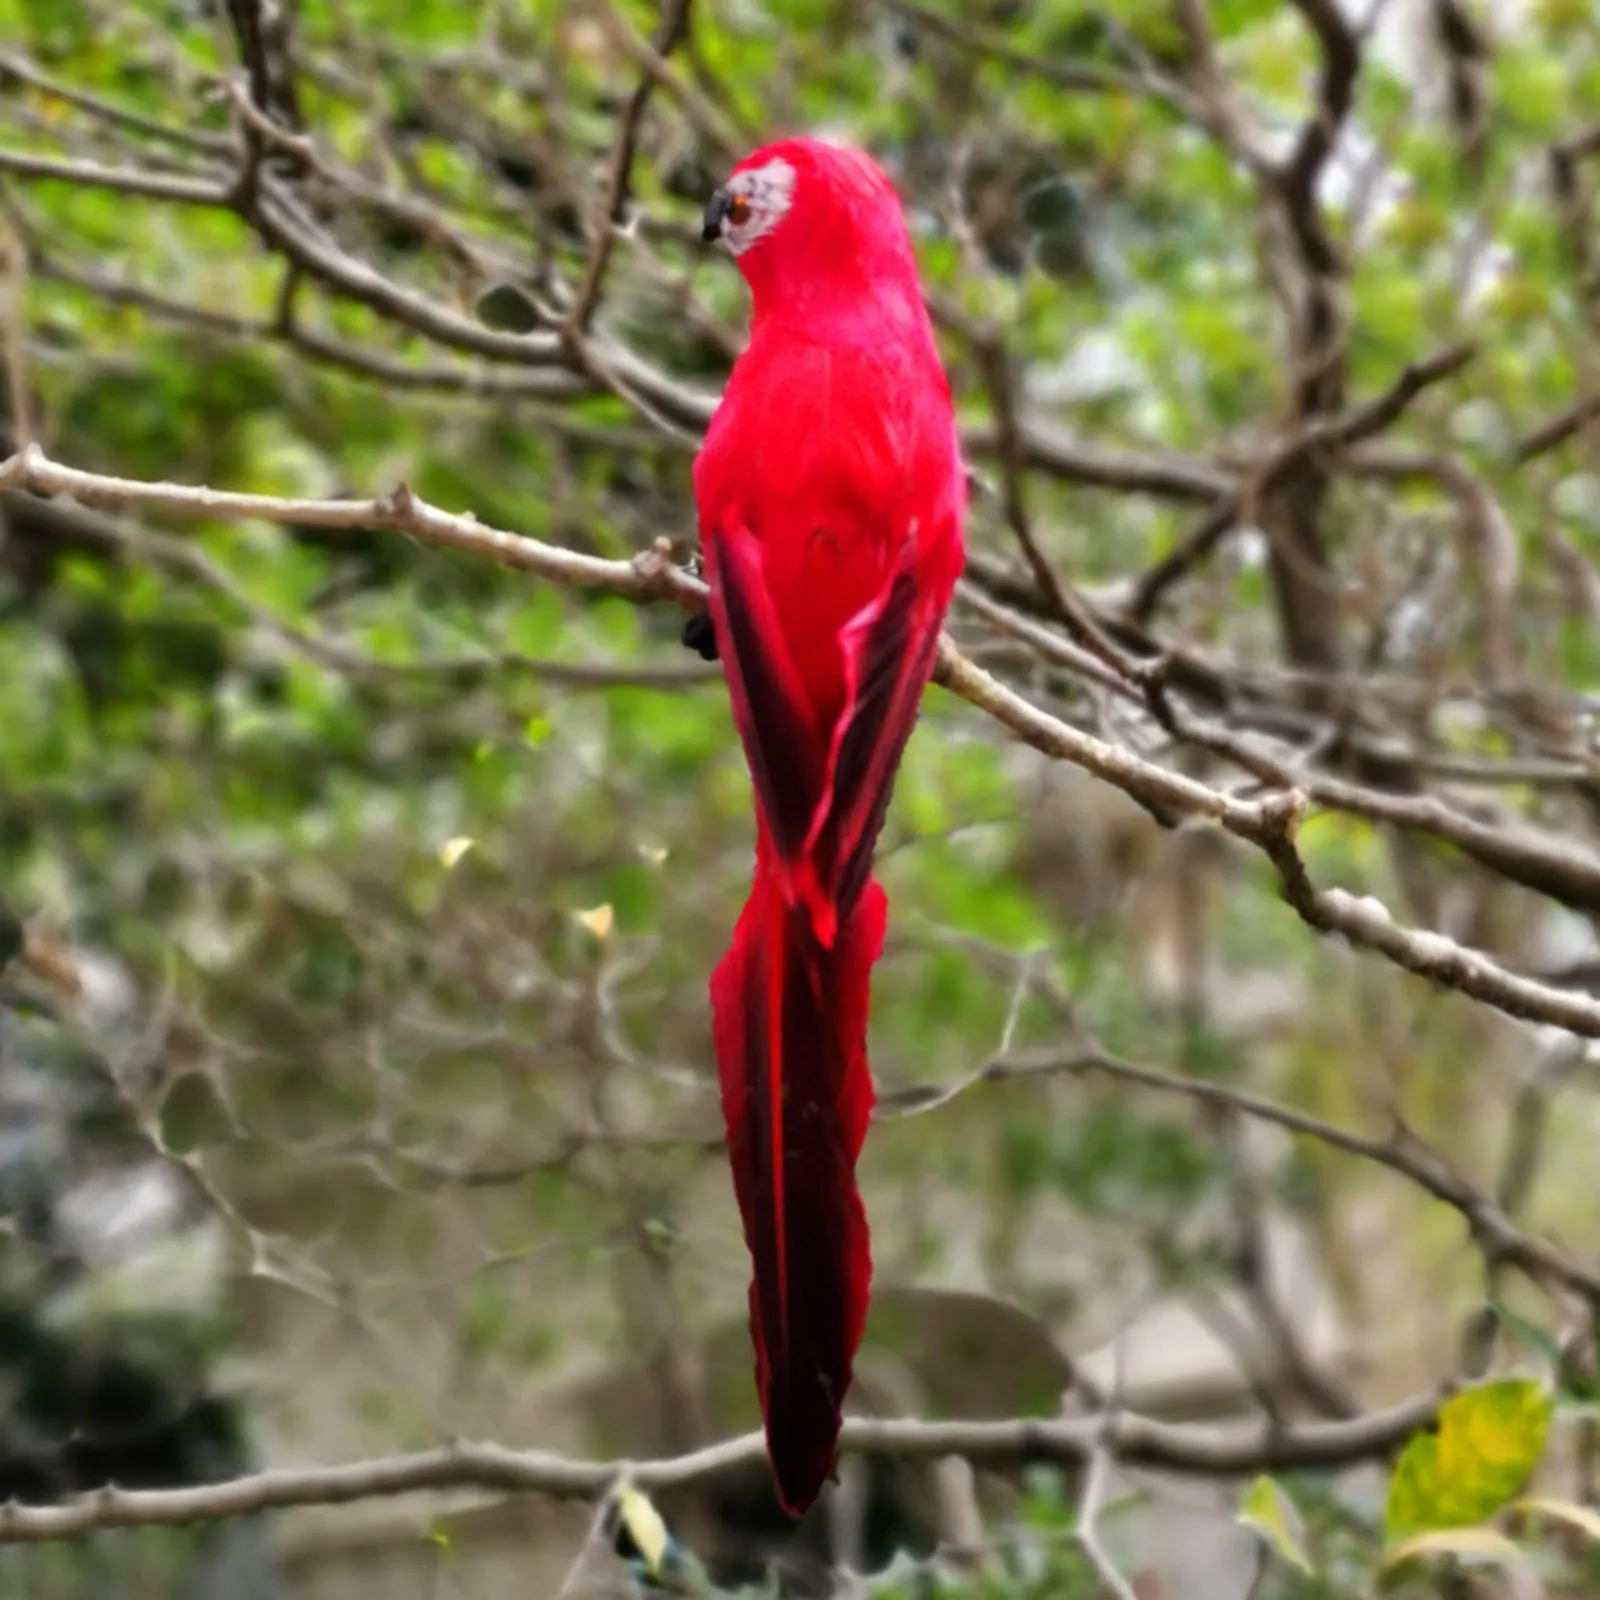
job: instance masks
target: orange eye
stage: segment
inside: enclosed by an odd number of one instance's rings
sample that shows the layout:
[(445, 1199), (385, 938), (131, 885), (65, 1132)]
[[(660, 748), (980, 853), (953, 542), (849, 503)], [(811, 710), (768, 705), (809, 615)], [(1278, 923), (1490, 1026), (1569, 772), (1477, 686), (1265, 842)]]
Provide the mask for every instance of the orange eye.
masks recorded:
[(752, 208), (749, 199), (743, 195), (734, 195), (728, 203), (727, 214), (728, 220), (735, 226), (742, 226), (750, 220), (752, 213)]

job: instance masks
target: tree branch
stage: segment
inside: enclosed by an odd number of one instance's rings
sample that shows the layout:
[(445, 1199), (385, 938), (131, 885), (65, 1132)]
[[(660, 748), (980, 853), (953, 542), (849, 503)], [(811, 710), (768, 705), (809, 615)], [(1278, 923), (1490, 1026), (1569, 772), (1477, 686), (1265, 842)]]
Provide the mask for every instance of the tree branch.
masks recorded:
[[(606, 196), (598, 214), (591, 252), (581, 287), (563, 327), (572, 334), (581, 336), (586, 330), (597, 306), (609, 257), (625, 212), (641, 124), (659, 76), (646, 69), (629, 100), (620, 119), (608, 171)], [(691, 0), (666, 0), (660, 21), (650, 42), (651, 51), (664, 63), (688, 34)]]
[[(104, 1490), (59, 1506), (0, 1505), (0, 1543), (29, 1543), (70, 1538), (105, 1528), (178, 1526), (299, 1506), (336, 1505), (419, 1492), (469, 1488), (588, 1501), (606, 1495), (623, 1476), (647, 1493), (710, 1481), (765, 1460), (765, 1438), (759, 1431), (685, 1455), (645, 1463), (588, 1461), (464, 1440), (446, 1448), (337, 1466), (279, 1469), (196, 1488), (141, 1491)], [(1187, 1474), (1225, 1476), (1269, 1470), (1324, 1468), (1383, 1458), (1430, 1421), (1449, 1392), (1443, 1388), (1355, 1419), (1280, 1427), (1262, 1422), (1215, 1428), (1168, 1424), (1125, 1411), (1112, 1418), (959, 1422), (847, 1418), (840, 1439), (841, 1451), (923, 1461), (957, 1455), (980, 1467), (1011, 1470), (1035, 1463), (1077, 1467), (1099, 1447), (1114, 1461)]]
[[(1308, 799), (1299, 787), (1255, 803), (1238, 799), (1096, 738), (1038, 709), (962, 656), (946, 636), (942, 639), (935, 680), (1049, 755), (1070, 761), (1124, 791), (1156, 814), (1207, 820), (1262, 850), (1278, 869), (1286, 901), (1310, 926), (1385, 956), (1400, 967), (1514, 1016), (1600, 1038), (1600, 1000), (1515, 975), (1485, 955), (1442, 936), (1398, 924), (1379, 902), (1314, 887), (1293, 842)], [(567, 585), (601, 588), (634, 600), (669, 600), (695, 612), (704, 608), (705, 585), (670, 560), (670, 541), (661, 539), (630, 562), (591, 557), (485, 525), (471, 516), (447, 513), (420, 501), (405, 484), (371, 500), (295, 500), (109, 477), (60, 466), (31, 445), (0, 465), (0, 488), (69, 494), (89, 504), (140, 505), (178, 515), (265, 519), (331, 528), (387, 528)]]
[(36, 155), (31, 152), (0, 148), (0, 172), (9, 172), (17, 176), (111, 190), (183, 204), (226, 208), (230, 202), (230, 188), (227, 182), (162, 174), (126, 167), (115, 167), (91, 160)]
[(1307, 803), (1298, 789), (1260, 802), (1245, 802), (1149, 762), (1120, 747), (1109, 745), (1042, 712), (967, 661), (945, 639), (935, 679), (1009, 727), (1037, 749), (1069, 761), (1114, 784), (1156, 814), (1166, 812), (1209, 820), (1262, 850), (1278, 869), (1285, 900), (1311, 926), (1383, 955), (1406, 970), (1516, 1016), (1600, 1038), (1600, 999), (1555, 988), (1512, 973), (1485, 955), (1440, 935), (1396, 923), (1382, 902), (1314, 886), (1293, 842)]
[(31, 489), (46, 494), (68, 494), (89, 505), (137, 505), (171, 514), (240, 520), (255, 518), (335, 529), (392, 529), (431, 544), (461, 551), (565, 585), (598, 587), (632, 599), (671, 599), (692, 609), (704, 608), (704, 585), (673, 564), (661, 543), (631, 561), (615, 561), (581, 554), (483, 524), (469, 514), (450, 514), (419, 500), (403, 482), (383, 496), (367, 500), (289, 499), (169, 483), (151, 483), (87, 473), (49, 461), (39, 449), (30, 446), (0, 465), (0, 489)]
[(1475, 346), (1463, 340), (1427, 358), (1406, 364), (1390, 388), (1335, 417), (1314, 417), (1247, 471), (1247, 484), (1218, 499), (1192, 531), (1138, 580), (1126, 609), (1130, 619), (1146, 625), (1167, 590), (1213, 550), (1241, 519), (1248, 504), (1275, 486), (1280, 479), (1312, 453), (1333, 455), (1389, 429), (1424, 391), (1458, 373), (1475, 356)]
[(1406, 1129), (1398, 1124), (1382, 1137), (1360, 1134), (1248, 1090), (1128, 1062), (1092, 1046), (1000, 1057), (949, 1085), (911, 1085), (884, 1094), (878, 1103), (885, 1120), (921, 1115), (944, 1106), (981, 1084), (1096, 1075), (1162, 1094), (1181, 1096), (1201, 1106), (1233, 1111), (1394, 1172), (1460, 1215), (1490, 1260), (1518, 1267), (1535, 1281), (1557, 1283), (1600, 1305), (1600, 1272), (1577, 1263), (1546, 1242), (1521, 1231), (1495, 1199), (1472, 1184)]

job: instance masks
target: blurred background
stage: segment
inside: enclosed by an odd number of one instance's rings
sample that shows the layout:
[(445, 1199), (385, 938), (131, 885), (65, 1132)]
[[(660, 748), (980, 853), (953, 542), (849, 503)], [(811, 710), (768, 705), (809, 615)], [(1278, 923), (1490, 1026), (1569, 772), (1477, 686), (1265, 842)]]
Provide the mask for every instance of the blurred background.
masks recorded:
[[(735, 267), (697, 242), (700, 209), (735, 158), (779, 132), (810, 131), (870, 149), (903, 194), (975, 472), (968, 574), (949, 622), (958, 649), (1053, 718), (1246, 802), (1297, 782), (1313, 802), (1298, 847), (1313, 881), (1379, 900), (1458, 988), (1471, 950), (1547, 994), (1600, 981), (1600, 224), (1600, 20), (1589, 0), (805, 0), (411, 0), (0, 0), (0, 221), (7, 439), (82, 472), (299, 499), (415, 494), (482, 523), (606, 558), (695, 549), (691, 456), (746, 327)], [(390, 531), (11, 488), (0, 507), (0, 1494), (38, 1504), (114, 1484), (161, 1489), (479, 1439), (599, 1461), (679, 1455), (758, 1426), (744, 1303), (749, 1268), (722, 1150), (705, 987), (749, 885), (752, 801), (719, 670), (680, 646), (681, 609), (553, 583)], [(1466, 1374), (1591, 1362), (1593, 1305), (1571, 1276), (1484, 1253), (1466, 1222), (1491, 1212), (1580, 1265), (1595, 1256), (1596, 1071), (1585, 1042), (1535, 1004), (1516, 1017), (1308, 926), (1263, 851), (1032, 748), (972, 703), (930, 688), (879, 851), (892, 917), (871, 1019), (880, 1112), (862, 1160), (877, 1283), (851, 1414), (979, 1421), (1134, 1413), (1180, 1428), (1355, 1426)], [(858, 1454), (799, 1531), (777, 1519), (759, 1458), (657, 1497), (714, 1584), (794, 1594), (1136, 1595), (1145, 1600), (1368, 1594), (1397, 1432), (1379, 1427), (1332, 1470), (1310, 1453), (1273, 1462), (1316, 1571), (1303, 1574), (1237, 1517), (1248, 1474), (1112, 1460), (1088, 1507), (1082, 1472)], [(0, 1594), (190, 1600), (621, 1594), (637, 1584), (582, 1500), (461, 1490), (0, 1550)], [(1544, 1470), (1574, 1503), (1589, 1497), (1592, 1420), (1553, 1432)], [(1592, 1593), (1583, 1542), (1540, 1549), (1550, 1594)]]

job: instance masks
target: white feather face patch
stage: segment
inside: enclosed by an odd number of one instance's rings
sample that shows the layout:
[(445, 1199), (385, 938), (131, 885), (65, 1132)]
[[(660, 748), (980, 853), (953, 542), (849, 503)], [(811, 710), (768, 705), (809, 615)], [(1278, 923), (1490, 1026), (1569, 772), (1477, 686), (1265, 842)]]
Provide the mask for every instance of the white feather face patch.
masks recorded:
[(789, 162), (775, 158), (763, 166), (734, 175), (726, 186), (730, 197), (744, 200), (748, 205), (748, 212), (743, 221), (736, 223), (731, 215), (723, 218), (722, 237), (736, 257), (742, 254), (776, 227), (790, 208), (796, 181), (796, 171)]

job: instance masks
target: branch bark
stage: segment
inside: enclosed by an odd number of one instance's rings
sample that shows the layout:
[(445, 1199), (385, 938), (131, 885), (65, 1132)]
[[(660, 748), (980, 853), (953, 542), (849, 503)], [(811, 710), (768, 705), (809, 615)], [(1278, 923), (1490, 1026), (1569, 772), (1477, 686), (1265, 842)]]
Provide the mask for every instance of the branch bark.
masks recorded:
[[(212, 1485), (174, 1490), (128, 1491), (108, 1489), (60, 1506), (0, 1505), (0, 1543), (32, 1543), (71, 1538), (106, 1528), (179, 1526), (299, 1506), (328, 1506), (419, 1492), (469, 1488), (591, 1501), (608, 1493), (624, 1477), (645, 1493), (707, 1482), (764, 1460), (765, 1438), (759, 1431), (685, 1455), (644, 1463), (588, 1461), (465, 1441), (437, 1450), (379, 1458), (339, 1466), (273, 1470)], [(934, 1422), (848, 1418), (841, 1433), (841, 1451), (923, 1461), (954, 1455), (991, 1470), (1037, 1465), (1082, 1466), (1097, 1448), (1121, 1463), (1210, 1476), (1327, 1467), (1383, 1458), (1430, 1421), (1450, 1391), (1443, 1388), (1352, 1420), (1277, 1427), (1264, 1423), (1212, 1428), (1167, 1424), (1125, 1411), (1111, 1419)]]

